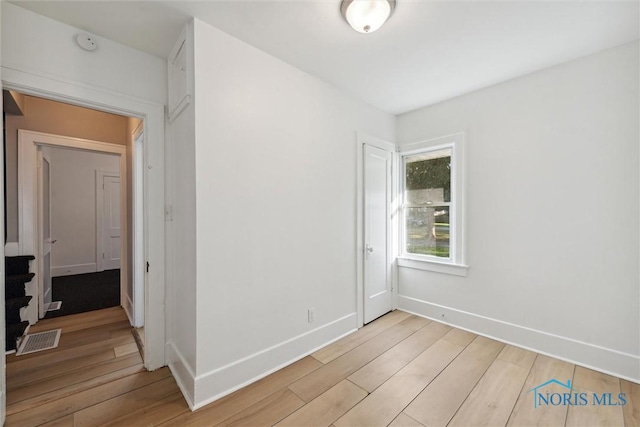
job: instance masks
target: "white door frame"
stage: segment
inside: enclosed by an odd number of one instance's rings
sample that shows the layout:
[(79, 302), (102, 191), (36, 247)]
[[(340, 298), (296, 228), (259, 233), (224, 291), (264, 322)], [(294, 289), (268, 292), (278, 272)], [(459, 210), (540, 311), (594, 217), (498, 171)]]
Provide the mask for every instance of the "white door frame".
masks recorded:
[[(95, 173), (96, 177), (95, 190), (96, 198), (96, 271), (104, 271), (104, 258), (100, 255), (103, 254), (106, 237), (104, 233), (104, 177), (118, 177), (120, 180), (120, 191), (122, 191), (123, 181), (126, 189), (126, 180), (120, 179), (121, 176), (119, 171), (111, 171), (100, 169), (96, 169)], [(122, 205), (122, 194), (120, 194), (121, 204), (120, 208), (122, 217), (122, 210), (127, 219), (127, 211), (133, 207)], [(121, 221), (121, 247), (124, 239), (125, 244), (128, 248), (128, 244), (125, 233), (123, 240), (122, 226)], [(120, 287), (125, 293), (121, 293), (121, 301), (125, 307), (124, 297), (127, 289), (126, 287)], [(126, 263), (126, 259), (121, 252), (120, 263), (121, 272), (123, 268), (122, 264)], [(131, 224), (127, 224), (127, 229), (131, 228)], [(128, 270), (128, 264), (124, 268)], [(125, 196), (125, 203), (127, 199)]]
[(398, 289), (397, 282), (397, 267), (396, 263), (397, 255), (398, 207), (398, 184), (397, 171), (398, 161), (397, 146), (393, 143), (358, 132), (356, 137), (357, 151), (357, 207), (356, 240), (356, 274), (357, 328), (364, 326), (364, 255), (365, 248), (364, 233), (364, 205), (365, 201), (364, 194), (364, 144), (370, 145), (392, 153), (391, 208), (391, 224), (389, 224), (388, 249), (388, 262), (392, 267), (392, 309), (396, 310)]
[[(132, 224), (129, 224), (132, 228), (133, 243), (132, 248), (133, 254), (132, 263), (133, 269), (132, 279), (133, 283), (132, 290), (132, 314), (133, 326), (137, 328), (144, 326), (145, 312), (145, 297), (144, 299), (145, 279), (144, 242), (144, 228), (146, 215), (144, 209), (144, 150), (144, 123), (141, 122), (131, 134), (132, 174)], [(141, 135), (143, 139), (142, 145), (138, 145), (138, 140)]]
[[(42, 255), (38, 258), (43, 260), (45, 251), (44, 232), (42, 225), (44, 225), (45, 215), (49, 215), (49, 220), (50, 232), (48, 245), (49, 255), (50, 262), (52, 260), (51, 246), (51, 162), (49, 150), (41, 149), (36, 153), (37, 181), (36, 185), (37, 189), (36, 201), (37, 213), (36, 218), (37, 230), (36, 234), (38, 253)], [(46, 301), (44, 273), (45, 269), (44, 263), (33, 263), (37, 267), (36, 274), (38, 287), (37, 289), (37, 311), (38, 319), (42, 319), (45, 315), (48, 308)], [(44, 199), (44, 161), (49, 162), (49, 192), (48, 196), (49, 200), (49, 212), (46, 212), (40, 204)], [(51, 263), (50, 263), (49, 274), (49, 278), (51, 281)], [(49, 283), (48, 291), (52, 293), (51, 283)], [(51, 301), (51, 296), (48, 300)], [(34, 297), (32, 301), (36, 300)]]
[[(126, 147), (118, 145), (95, 141), (24, 130), (18, 130), (18, 187), (19, 249), (21, 254), (33, 254), (36, 258), (33, 263), (36, 276), (32, 282), (36, 282), (38, 292), (31, 295), (38, 296), (31, 301), (40, 301), (39, 294), (43, 288), (42, 284), (41, 245), (38, 238), (40, 234), (38, 217), (36, 211), (39, 201), (37, 174), (38, 147), (47, 147), (69, 149), (108, 154), (114, 154), (119, 156), (119, 168), (122, 175), (126, 176)], [(120, 180), (120, 212), (121, 234), (127, 236), (127, 212), (126, 197), (127, 189), (126, 180)], [(128, 276), (126, 263), (121, 262), (120, 279), (122, 306), (126, 293)], [(35, 324), (38, 320), (38, 312), (43, 309), (36, 304), (35, 311), (30, 303), (27, 314), (30, 324)], [(128, 259), (127, 239), (121, 239), (121, 259)]]
[[(145, 199), (145, 257), (150, 267), (146, 274), (145, 301), (145, 342), (144, 363), (147, 370), (154, 370), (166, 365), (165, 352), (165, 240), (165, 176), (164, 105), (96, 87), (46, 76), (29, 73), (10, 68), (2, 67), (2, 80), (3, 88), (18, 91), (22, 93), (120, 115), (144, 119)], [(4, 328), (4, 316), (0, 317), (0, 328)]]

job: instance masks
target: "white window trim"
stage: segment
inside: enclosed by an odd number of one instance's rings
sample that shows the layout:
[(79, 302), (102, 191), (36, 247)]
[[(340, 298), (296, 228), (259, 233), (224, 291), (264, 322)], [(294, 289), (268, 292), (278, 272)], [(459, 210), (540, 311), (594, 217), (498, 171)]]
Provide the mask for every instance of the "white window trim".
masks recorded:
[[(404, 184), (405, 180), (404, 157), (420, 153), (426, 150), (431, 151), (442, 149), (452, 149), (451, 179), (453, 222), (450, 244), (451, 249), (450, 258), (442, 258), (428, 255), (406, 254), (404, 245), (405, 233), (404, 208), (402, 208), (402, 219), (399, 225), (400, 244), (398, 260), (398, 266), (461, 276), (466, 276), (468, 267), (465, 262), (465, 237), (466, 233), (465, 216), (465, 192), (464, 133), (455, 134), (400, 146), (399, 150), (401, 171), (399, 179), (401, 187), (400, 195), (404, 198)], [(404, 206), (404, 199), (401, 204)]]

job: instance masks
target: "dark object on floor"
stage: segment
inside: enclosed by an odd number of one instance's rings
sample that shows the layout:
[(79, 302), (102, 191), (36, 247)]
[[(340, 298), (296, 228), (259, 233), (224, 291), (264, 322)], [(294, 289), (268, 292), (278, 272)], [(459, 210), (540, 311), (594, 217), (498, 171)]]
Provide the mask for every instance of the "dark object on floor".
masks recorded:
[(25, 284), (31, 281), (35, 274), (30, 272), (30, 261), (35, 259), (32, 255), (25, 256), (5, 257), (5, 323), (6, 327), (5, 344), (5, 351), (15, 350), (17, 346), (17, 340), (22, 337), (29, 323), (21, 320), (20, 312), (22, 308), (27, 306), (32, 298), (31, 296), (25, 296)]
[(63, 301), (60, 310), (48, 312), (44, 318), (51, 318), (106, 308), (120, 305), (120, 269), (107, 271), (69, 276), (54, 277), (52, 281), (52, 301)]

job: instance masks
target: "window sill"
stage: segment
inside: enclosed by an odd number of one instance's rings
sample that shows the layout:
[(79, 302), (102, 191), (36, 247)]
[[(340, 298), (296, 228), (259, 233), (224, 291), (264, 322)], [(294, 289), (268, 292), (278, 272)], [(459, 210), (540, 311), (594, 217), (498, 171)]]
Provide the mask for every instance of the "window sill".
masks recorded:
[(467, 275), (468, 266), (466, 265), (448, 263), (403, 257), (397, 259), (398, 266), (401, 267), (416, 269), (441, 273), (466, 277)]

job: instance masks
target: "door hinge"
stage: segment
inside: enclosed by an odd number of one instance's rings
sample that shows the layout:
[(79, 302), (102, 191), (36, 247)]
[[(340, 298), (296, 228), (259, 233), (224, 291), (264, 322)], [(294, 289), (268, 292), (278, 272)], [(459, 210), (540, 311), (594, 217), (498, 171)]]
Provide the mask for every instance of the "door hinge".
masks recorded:
[(149, 262), (146, 262), (146, 271), (148, 274), (149, 270)]
[(105, 259), (105, 253), (102, 253), (102, 258)]

